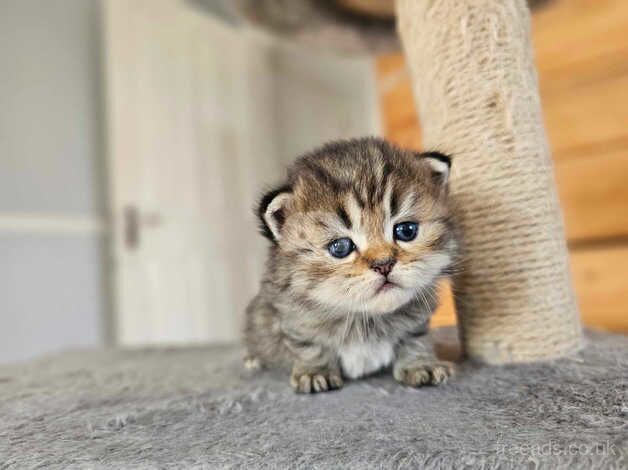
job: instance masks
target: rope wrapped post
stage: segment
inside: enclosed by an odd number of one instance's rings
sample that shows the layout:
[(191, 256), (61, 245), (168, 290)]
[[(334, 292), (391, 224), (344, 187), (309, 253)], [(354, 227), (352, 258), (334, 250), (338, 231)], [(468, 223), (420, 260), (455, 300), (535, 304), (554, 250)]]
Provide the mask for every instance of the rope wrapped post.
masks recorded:
[(451, 190), (459, 209), (459, 219), (464, 239), (464, 264), (453, 282), (461, 337), (468, 357), (495, 364), (553, 359), (578, 351), (582, 344), (579, 316), (571, 283), (562, 217), (555, 184), (549, 150), (544, 130), (531, 42), (529, 10), (524, 0), (396, 0), (398, 29), (411, 73), (414, 91), (422, 126), (425, 147), (450, 153), (454, 160)]

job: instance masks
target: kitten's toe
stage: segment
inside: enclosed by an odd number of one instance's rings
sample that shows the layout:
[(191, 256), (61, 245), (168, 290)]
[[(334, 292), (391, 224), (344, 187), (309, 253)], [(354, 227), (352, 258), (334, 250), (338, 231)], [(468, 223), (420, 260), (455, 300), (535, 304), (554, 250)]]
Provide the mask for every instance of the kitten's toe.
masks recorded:
[(438, 361), (440, 362), (409, 364), (403, 366), (394, 368), (393, 373), (396, 380), (404, 384), (415, 387), (426, 385), (438, 385), (446, 382), (448, 378), (452, 376), (454, 372), (453, 364), (443, 361)]
[(443, 383), (447, 381), (449, 377), (453, 375), (454, 371), (453, 365), (449, 363), (441, 363), (443, 364), (438, 364), (432, 367), (431, 372), (431, 384), (436, 385)]
[(318, 374), (313, 376), (312, 383), (312, 387), (314, 391), (315, 392), (319, 392), (328, 391), (329, 387), (327, 381), (327, 379), (322, 375)]
[(248, 371), (253, 372), (260, 370), (262, 367), (261, 361), (256, 357), (250, 356), (246, 356), (243, 361), (245, 369)]
[(344, 384), (342, 377), (339, 373), (331, 373), (328, 378), (330, 389), (334, 390), (342, 388)]
[(340, 374), (334, 372), (326, 373), (321, 373), (310, 374), (306, 373), (301, 374), (293, 373), (290, 382), (293, 389), (298, 393), (318, 393), (341, 388), (343, 384)]

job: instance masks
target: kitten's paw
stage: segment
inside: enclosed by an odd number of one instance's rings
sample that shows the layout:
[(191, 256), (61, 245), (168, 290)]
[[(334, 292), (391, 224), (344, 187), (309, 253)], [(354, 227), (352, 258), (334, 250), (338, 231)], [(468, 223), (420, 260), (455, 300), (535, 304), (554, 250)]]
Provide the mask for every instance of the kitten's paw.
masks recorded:
[(293, 389), (298, 393), (315, 393), (324, 392), (341, 388), (343, 385), (343, 379), (338, 371), (323, 371), (311, 373), (301, 373), (293, 371), (290, 379), (290, 383)]
[(255, 372), (261, 369), (262, 368), (262, 364), (260, 360), (256, 357), (250, 356), (246, 356), (244, 359), (243, 364), (245, 369), (250, 372)]
[(418, 387), (425, 385), (438, 385), (446, 382), (448, 378), (452, 376), (454, 372), (454, 367), (452, 363), (441, 361), (436, 361), (432, 363), (412, 363), (400, 365), (395, 365), (393, 371), (394, 378), (399, 382), (409, 386)]

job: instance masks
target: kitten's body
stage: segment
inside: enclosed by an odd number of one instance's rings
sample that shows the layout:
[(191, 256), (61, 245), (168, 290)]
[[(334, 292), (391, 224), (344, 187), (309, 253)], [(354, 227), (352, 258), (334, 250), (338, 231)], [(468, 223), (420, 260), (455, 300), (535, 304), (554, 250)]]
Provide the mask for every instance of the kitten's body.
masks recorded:
[[(436, 360), (426, 336), (430, 317), (437, 305), (437, 282), (451, 270), (456, 256), (457, 244), (448, 206), (447, 181), (449, 163), (446, 157), (437, 153), (419, 155), (399, 150), (378, 139), (363, 139), (332, 144), (299, 159), (290, 170), (287, 183), (264, 197), (259, 208), (264, 234), (273, 241), (260, 291), (247, 308), (245, 334), (249, 364), (293, 366), (291, 384), (299, 392), (321, 391), (342, 386), (342, 377), (357, 378), (393, 364), (395, 379), (411, 385), (442, 382), (451, 372), (450, 365)], [(420, 232), (409, 242), (394, 239), (395, 224), (405, 220), (417, 220)], [(352, 239), (355, 249), (341, 260), (331, 255), (327, 248), (337, 238)]]

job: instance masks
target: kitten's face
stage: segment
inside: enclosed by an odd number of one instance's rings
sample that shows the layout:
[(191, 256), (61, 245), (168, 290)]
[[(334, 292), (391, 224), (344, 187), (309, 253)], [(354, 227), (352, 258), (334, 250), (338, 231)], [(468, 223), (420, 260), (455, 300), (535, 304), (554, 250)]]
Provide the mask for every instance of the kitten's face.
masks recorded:
[(291, 170), (288, 185), (276, 194), (272, 194), (263, 201), (263, 219), (270, 234), (277, 244), (276, 256), (282, 257), (282, 269), (287, 270), (288, 288), (297, 295), (313, 300), (333, 313), (343, 314), (349, 312), (388, 313), (425, 294), (422, 290), (433, 283), (451, 265), (456, 245), (451, 229), (447, 199), (448, 161), (439, 154), (420, 155), (399, 151), (378, 140), (365, 139), (328, 146), (297, 161)]

